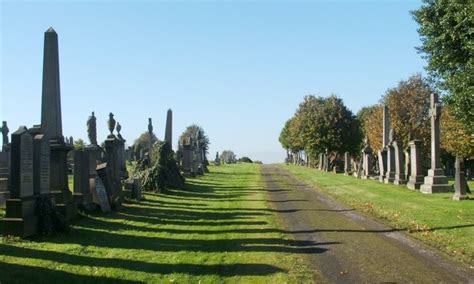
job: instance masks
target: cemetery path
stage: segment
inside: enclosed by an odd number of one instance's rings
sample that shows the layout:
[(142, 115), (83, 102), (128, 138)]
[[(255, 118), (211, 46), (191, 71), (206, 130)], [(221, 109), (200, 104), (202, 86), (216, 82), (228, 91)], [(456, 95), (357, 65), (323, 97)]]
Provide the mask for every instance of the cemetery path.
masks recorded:
[(298, 179), (287, 171), (275, 165), (263, 165), (261, 169), (270, 197), (269, 202), (278, 214), (286, 230), (298, 241), (310, 241), (320, 243), (327, 243), (321, 247), (328, 250), (323, 253), (308, 255), (315, 279), (321, 280), (322, 275), (327, 282), (348, 283), (375, 282), (454, 283), (473, 283), (474, 275), (418, 242), (408, 237), (404, 233), (388, 227), (357, 213), (353, 209), (342, 206), (333, 199), (324, 195), (312, 186)]

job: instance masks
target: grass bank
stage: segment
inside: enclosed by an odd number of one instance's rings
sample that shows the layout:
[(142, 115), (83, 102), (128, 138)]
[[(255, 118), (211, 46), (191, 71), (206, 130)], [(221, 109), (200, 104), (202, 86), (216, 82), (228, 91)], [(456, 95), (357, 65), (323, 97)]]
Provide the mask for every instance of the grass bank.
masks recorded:
[(74, 223), (70, 233), (24, 240), (0, 237), (0, 283), (56, 282), (61, 283), (100, 283), (143, 282), (166, 283), (278, 283), (307, 281), (311, 275), (304, 262), (300, 244), (281, 233), (276, 232), (278, 227), (274, 213), (266, 207), (266, 195), (258, 165), (248, 164), (210, 167), (211, 173), (203, 177), (188, 180), (186, 188), (173, 190), (165, 194), (147, 194), (142, 202), (125, 204), (123, 210), (105, 215), (99, 214), (83, 216)]
[(474, 200), (458, 202), (451, 200), (453, 193), (446, 193), (427, 195), (412, 191), (403, 186), (382, 184), (377, 181), (369, 180), (362, 180), (340, 174), (326, 173), (309, 168), (290, 165), (280, 165), (285, 169), (301, 179), (312, 184), (320, 190), (334, 197), (340, 201), (384, 220), (392, 227), (405, 230), (414, 237), (423, 241), (457, 259), (474, 267)]

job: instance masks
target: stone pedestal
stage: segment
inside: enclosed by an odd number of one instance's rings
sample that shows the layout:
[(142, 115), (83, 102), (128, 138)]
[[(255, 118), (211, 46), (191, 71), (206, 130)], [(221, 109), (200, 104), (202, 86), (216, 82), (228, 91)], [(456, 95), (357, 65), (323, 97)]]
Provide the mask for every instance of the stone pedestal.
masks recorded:
[(467, 194), (467, 183), (465, 175), (464, 167), (464, 163), (462, 158), (457, 157), (456, 159), (455, 166), (455, 181), (454, 185), (455, 193), (453, 197), (453, 200), (465, 200), (469, 199), (468, 195)]
[(74, 201), (80, 209), (87, 211), (92, 211), (97, 207), (93, 204), (91, 186), (89, 153), (83, 150), (76, 150), (73, 152), (74, 160), (74, 192), (73, 197)]
[(118, 139), (113, 135), (109, 135), (105, 142), (105, 148), (107, 164), (107, 172), (108, 180), (110, 188), (109, 196), (112, 207), (117, 208), (121, 206), (122, 200), (122, 190), (120, 170), (119, 144)]
[(1, 207), (5, 206), (6, 200), (10, 198), (9, 185), (9, 173), (10, 169), (9, 164), (9, 152), (5, 151), (1, 152), (0, 153), (0, 207)]
[(388, 147), (387, 145), (387, 170), (385, 176), (384, 183), (388, 184), (389, 183), (393, 183), (393, 182), (395, 178), (395, 152), (393, 146), (389, 145)]
[(62, 141), (58, 139), (50, 140), (51, 156), (50, 174), (51, 184), (51, 194), (54, 198), (57, 207), (61, 214), (64, 216), (65, 220), (70, 220), (76, 217), (77, 213), (77, 207), (73, 200), (72, 193), (69, 189), (68, 173), (67, 168), (67, 153), (72, 150), (72, 146), (66, 144)]
[(361, 178), (364, 179), (370, 179), (370, 177), (373, 173), (372, 168), (372, 150), (370, 147), (366, 146), (363, 150), (362, 153), (363, 173)]
[(425, 177), (422, 175), (422, 171), (421, 148), (421, 140), (414, 140), (409, 142), (410, 152), (410, 169), (411, 167), (409, 179), (407, 184), (407, 188), (414, 190), (418, 190), (423, 183)]
[(428, 194), (435, 193), (448, 192), (452, 191), (453, 186), (448, 184), (448, 179), (444, 174), (444, 170), (442, 169), (431, 169), (429, 170), (428, 171), (428, 175), (424, 178), (424, 182), (420, 187), (420, 192)]
[(116, 141), (117, 147), (118, 163), (120, 174), (120, 178), (125, 180), (129, 178), (128, 172), (126, 166), (126, 162), (125, 143), (127, 141), (120, 136), (118, 137), (117, 138), (117, 143)]
[(397, 141), (394, 141), (392, 145), (393, 145), (394, 152), (395, 156), (395, 175), (393, 183), (396, 185), (403, 185), (407, 183), (406, 176), (404, 169), (405, 166), (404, 155), (403, 151), (401, 146), (399, 146)]

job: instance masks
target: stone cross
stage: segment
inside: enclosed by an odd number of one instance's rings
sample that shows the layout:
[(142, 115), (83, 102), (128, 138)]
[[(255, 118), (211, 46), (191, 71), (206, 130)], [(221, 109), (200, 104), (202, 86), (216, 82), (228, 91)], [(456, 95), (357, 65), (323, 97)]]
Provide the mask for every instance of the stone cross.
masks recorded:
[(430, 97), (430, 112), (429, 112), (431, 119), (431, 169), (440, 169), (440, 123), (439, 119), (441, 112), (441, 107), (438, 103), (438, 96), (433, 92)]

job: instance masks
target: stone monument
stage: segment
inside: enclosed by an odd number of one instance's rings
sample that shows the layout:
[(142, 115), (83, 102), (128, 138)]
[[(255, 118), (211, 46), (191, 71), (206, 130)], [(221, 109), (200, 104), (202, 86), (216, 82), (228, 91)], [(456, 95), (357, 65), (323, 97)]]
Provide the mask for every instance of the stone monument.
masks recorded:
[(89, 168), (91, 164), (89, 160), (90, 156), (87, 151), (78, 149), (79, 150), (74, 150), (74, 193), (73, 195), (74, 201), (80, 209), (87, 211), (93, 211), (96, 207), (93, 203), (90, 174), (90, 170)]
[(50, 168), (51, 193), (54, 197), (56, 205), (67, 221), (76, 216), (77, 209), (72, 199), (72, 195), (69, 189), (68, 178), (67, 153), (72, 150), (72, 146), (65, 143), (62, 131), (61, 104), (59, 66), (58, 45), (58, 36), (52, 27), (45, 32), (44, 47), (43, 78), (42, 89), (41, 132), (45, 138), (50, 140), (51, 161)]
[(420, 192), (428, 194), (440, 192), (448, 192), (452, 190), (452, 186), (448, 184), (448, 180), (444, 173), (440, 163), (440, 123), (441, 107), (438, 103), (438, 98), (436, 94), (432, 93), (430, 99), (430, 106), (431, 128), (431, 169), (428, 170), (428, 175), (424, 178), (424, 182), (420, 188)]
[(33, 138), (25, 126), (21, 126), (17, 131), (12, 134), (11, 153), (10, 184), (10, 197), (6, 202), (6, 214), (3, 220), (4, 231), (4, 235), (11, 235), (21, 237), (27, 237), (37, 234), (37, 225), (38, 219), (35, 213), (34, 183), (33, 162)]
[(171, 148), (172, 148), (172, 111), (170, 108), (167, 112), (166, 124), (165, 135), (165, 142), (169, 143)]
[(9, 129), (5, 120), (4, 122), (3, 120), (1, 129), (2, 137), (2, 151), (4, 151), (4, 152), (8, 150), (9, 140), (8, 133), (9, 135)]
[(393, 129), (390, 129), (389, 136), (389, 140), (386, 148), (387, 150), (387, 170), (385, 176), (384, 183), (393, 183), (395, 176), (395, 151), (393, 146), (394, 138), (395, 134)]
[(350, 175), (350, 171), (351, 169), (349, 152), (345, 152), (344, 155), (344, 174), (345, 176), (349, 176)]
[(414, 190), (418, 190), (423, 183), (424, 177), (422, 174), (422, 170), (421, 149), (422, 141), (418, 140), (413, 140), (409, 142), (410, 152), (410, 174), (409, 179), (407, 184), (407, 188)]
[(468, 195), (467, 194), (467, 183), (464, 170), (464, 162), (462, 158), (458, 157), (456, 157), (455, 166), (455, 181), (454, 185), (455, 193), (453, 197), (453, 200), (458, 200), (456, 201), (469, 199)]
[(366, 136), (364, 140), (364, 147), (362, 150), (362, 162), (363, 172), (361, 178), (364, 179), (369, 179), (370, 177), (373, 173), (372, 168), (372, 152), (373, 152), (369, 145), (369, 140), (367, 136)]
[(378, 151), (377, 152), (378, 157), (379, 173), (379, 182), (383, 183), (386, 177), (387, 167), (387, 150), (390, 139), (390, 122), (388, 106), (384, 105), (383, 108), (383, 122), (382, 145), (382, 149)]
[(394, 152), (395, 158), (395, 175), (393, 183), (397, 185), (403, 185), (407, 183), (405, 171), (405, 163), (404, 158), (405, 156), (403, 152), (403, 149), (396, 140), (392, 144)]

